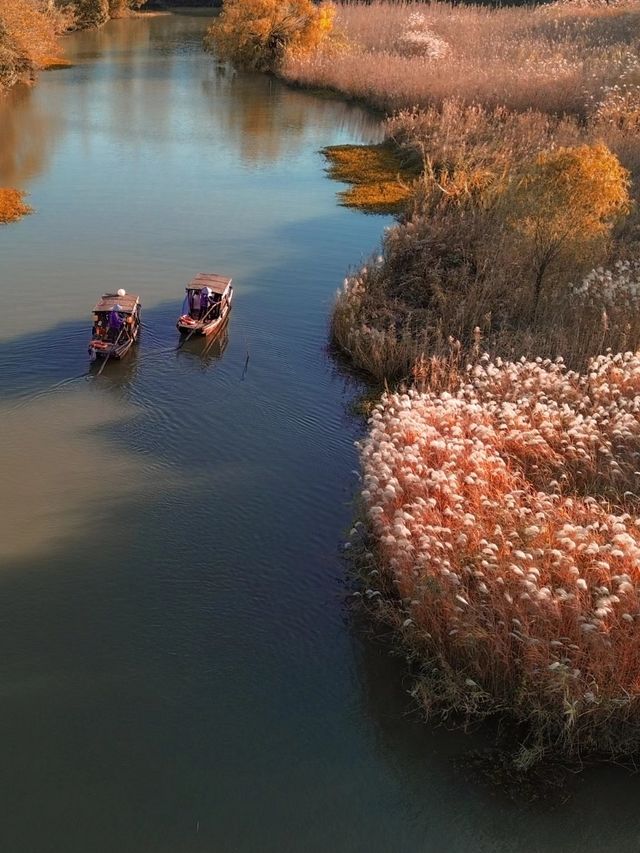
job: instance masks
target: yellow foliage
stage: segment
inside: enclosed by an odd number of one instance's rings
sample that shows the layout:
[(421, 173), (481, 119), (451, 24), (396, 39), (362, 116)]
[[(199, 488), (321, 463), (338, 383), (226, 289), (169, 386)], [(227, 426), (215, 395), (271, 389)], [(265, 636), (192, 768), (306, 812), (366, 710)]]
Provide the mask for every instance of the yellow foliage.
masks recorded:
[(32, 208), (24, 202), (24, 192), (18, 190), (5, 188), (0, 188), (0, 223), (4, 224), (15, 221), (32, 212)]
[(535, 300), (538, 301), (546, 273), (552, 265), (564, 260), (576, 262), (585, 259), (606, 240), (617, 220), (630, 211), (630, 177), (628, 172), (603, 143), (561, 149), (540, 154), (532, 166), (516, 184), (508, 198), (511, 208), (510, 221), (520, 235), (530, 241), (535, 282)]
[(63, 57), (58, 56), (54, 57), (45, 57), (42, 63), (42, 69), (47, 71), (52, 70), (59, 70), (74, 67), (73, 63)]
[(539, 155), (534, 166), (520, 183), (528, 209), (519, 226), (526, 232), (535, 233), (541, 230), (557, 230), (562, 234), (574, 231), (583, 235), (586, 239), (607, 233), (615, 220), (629, 211), (629, 174), (606, 146), (601, 143), (561, 149)]
[(278, 67), (287, 51), (306, 53), (317, 48), (332, 29), (335, 12), (332, 3), (315, 4), (310, 0), (226, 0), (220, 15), (214, 24), (209, 28), (205, 41), (206, 46), (217, 54), (220, 58), (242, 68), (264, 71), (274, 70)]
[(37, 70), (51, 66), (61, 67), (60, 50), (57, 36), (72, 24), (73, 14), (71, 9), (60, 6), (52, 0), (0, 0), (0, 89), (11, 86), (20, 81), (32, 81)]
[(412, 196), (412, 184), (419, 172), (413, 167), (401, 162), (397, 148), (393, 144), (385, 143), (378, 145), (339, 145), (326, 148), (323, 152), (331, 164), (328, 171), (333, 179), (353, 184), (353, 187), (340, 193), (341, 202), (346, 206), (373, 213), (397, 213), (402, 211)]
[(58, 51), (56, 25), (58, 16), (49, 14), (45, 5), (37, 0), (3, 0), (0, 4), (0, 84), (11, 85), (19, 79), (29, 78), (33, 74), (33, 70), (42, 66), (47, 57), (55, 56)]

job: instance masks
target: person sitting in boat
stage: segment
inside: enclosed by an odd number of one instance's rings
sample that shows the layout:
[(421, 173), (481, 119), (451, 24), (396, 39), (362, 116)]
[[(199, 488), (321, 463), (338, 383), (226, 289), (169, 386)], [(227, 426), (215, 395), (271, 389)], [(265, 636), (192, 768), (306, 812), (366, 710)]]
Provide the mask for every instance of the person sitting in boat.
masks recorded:
[(189, 302), (189, 315), (194, 319), (198, 319), (200, 314), (200, 294), (195, 290), (190, 292), (189, 296), (187, 298)]
[(124, 322), (122, 314), (121, 315), (122, 310), (121, 306), (115, 305), (108, 314), (108, 328), (109, 338), (115, 341), (121, 332)]
[(210, 308), (210, 299), (212, 292), (208, 287), (204, 287), (200, 292), (200, 314), (199, 319), (204, 319), (209, 312)]

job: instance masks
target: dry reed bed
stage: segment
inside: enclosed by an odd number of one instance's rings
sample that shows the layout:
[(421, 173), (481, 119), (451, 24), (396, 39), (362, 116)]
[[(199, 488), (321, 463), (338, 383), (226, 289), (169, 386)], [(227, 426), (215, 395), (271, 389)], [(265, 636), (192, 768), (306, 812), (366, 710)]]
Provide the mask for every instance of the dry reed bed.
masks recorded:
[[(426, 165), (410, 212), (385, 234), (381, 255), (346, 280), (332, 316), (332, 339), (362, 368), (379, 381), (414, 377), (416, 389), (385, 394), (371, 418), (368, 436), (362, 443), (364, 525), (354, 530), (367, 599), (398, 634), (421, 672), (415, 693), (426, 709), (474, 717), (502, 711), (528, 732), (515, 763), (523, 770), (545, 756), (627, 756), (640, 750), (640, 518), (637, 495), (640, 472), (640, 355), (621, 351), (640, 348), (640, 276), (637, 214), (612, 224), (607, 236), (584, 252), (577, 243), (550, 267), (541, 297), (532, 301), (533, 246), (519, 232), (512, 188), (522, 186), (522, 174), (546, 152), (605, 143), (631, 173), (636, 201), (640, 175), (640, 6), (637, 2), (603, 6), (557, 3), (537, 9), (381, 3), (341, 5), (336, 22), (343, 32), (328, 50), (305, 57), (289, 55), (282, 73), (292, 82), (331, 88), (397, 114), (387, 122), (388, 136)], [(481, 341), (494, 355), (477, 358)]]
[(289, 55), (282, 72), (286, 79), (308, 86), (330, 88), (352, 97), (361, 98), (386, 111), (437, 103), (451, 97), (493, 106), (587, 115), (611, 94), (629, 91), (635, 95), (640, 84), (640, 5), (636, 2), (583, 8), (567, 2), (545, 6), (495, 9), (442, 3), (419, 5), (402, 2), (377, 2), (371, 4), (347, 4), (339, 6), (335, 24), (340, 36), (326, 49), (311, 55)]
[[(609, 268), (600, 266), (575, 279), (574, 285), (563, 279), (545, 295), (534, 322), (531, 317), (528, 282), (522, 271), (511, 266), (506, 255), (500, 267), (502, 246), (496, 238), (487, 241), (494, 254), (481, 259), (490, 272), (487, 278), (464, 278), (461, 283), (444, 279), (426, 245), (429, 232), (439, 240), (438, 222), (420, 216), (391, 228), (385, 236), (383, 254), (346, 279), (336, 299), (331, 320), (331, 338), (355, 365), (381, 386), (389, 381), (411, 381), (426, 354), (448, 356), (452, 340), (465, 342), (464, 350), (470, 354), (481, 345), (498, 355), (509, 359), (563, 356), (566, 365), (582, 370), (594, 354), (640, 348), (640, 260), (618, 260)], [(443, 385), (443, 380), (426, 372), (430, 385)], [(429, 262), (435, 264), (436, 276), (428, 271)]]
[[(397, 145), (427, 165), (427, 173), (414, 190), (414, 203), (409, 215), (385, 232), (380, 256), (347, 278), (335, 304), (331, 329), (334, 342), (378, 382), (409, 378), (412, 366), (422, 353), (447, 353), (451, 337), (471, 346), (475, 328), (479, 328), (487, 350), (507, 358), (562, 355), (572, 368), (583, 368), (588, 358), (609, 348), (617, 352), (640, 347), (640, 304), (636, 296), (639, 275), (637, 265), (622, 259), (637, 257), (640, 234), (637, 203), (640, 184), (640, 115), (634, 124), (632, 112), (610, 105), (607, 113), (584, 124), (572, 117), (558, 117), (531, 111), (520, 113), (501, 107), (492, 110), (450, 99), (438, 107), (402, 111), (387, 121), (387, 134)], [(536, 309), (532, 313), (533, 248), (513, 224), (518, 221), (509, 186), (517, 185), (520, 174), (544, 152), (596, 143), (604, 138), (631, 174), (631, 193), (637, 202), (631, 216), (619, 220), (610, 234), (590, 247), (566, 244), (566, 254), (547, 269), (547, 280)], [(571, 226), (572, 205), (563, 205), (559, 209)]]
[(372, 415), (369, 434), (361, 448), (364, 471), (363, 500), (367, 522), (375, 541), (367, 566), (368, 597), (380, 603), (380, 614), (397, 628), (424, 673), (416, 692), (427, 708), (475, 714), (503, 711), (528, 728), (528, 737), (517, 759), (524, 768), (549, 752), (573, 757), (594, 753), (626, 755), (640, 747), (640, 520), (637, 509), (640, 445), (640, 355), (598, 356), (583, 374), (567, 371), (562, 361), (502, 362), (485, 356), (463, 373), (456, 391), (387, 394)]

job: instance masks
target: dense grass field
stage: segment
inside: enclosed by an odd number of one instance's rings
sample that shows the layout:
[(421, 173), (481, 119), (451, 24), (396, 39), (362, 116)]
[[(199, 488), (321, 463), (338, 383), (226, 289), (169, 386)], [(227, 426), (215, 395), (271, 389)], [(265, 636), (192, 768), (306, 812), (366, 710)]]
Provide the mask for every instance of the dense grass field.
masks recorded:
[(329, 88), (387, 112), (387, 141), (422, 167), (409, 202), (369, 263), (346, 279), (332, 317), (332, 339), (377, 385), (392, 384), (373, 413), (363, 447), (362, 525), (356, 526), (354, 547), (365, 595), (376, 616), (392, 626), (419, 673), (415, 694), (426, 711), (472, 718), (500, 712), (518, 725), (524, 741), (514, 760), (520, 770), (546, 758), (627, 757), (638, 752), (640, 576), (639, 466), (640, 454), (640, 219), (640, 5), (561, 2), (542, 6), (493, 8), (460, 5), (375, 2), (338, 6), (333, 39), (315, 53), (288, 55), (281, 72), (295, 84)]

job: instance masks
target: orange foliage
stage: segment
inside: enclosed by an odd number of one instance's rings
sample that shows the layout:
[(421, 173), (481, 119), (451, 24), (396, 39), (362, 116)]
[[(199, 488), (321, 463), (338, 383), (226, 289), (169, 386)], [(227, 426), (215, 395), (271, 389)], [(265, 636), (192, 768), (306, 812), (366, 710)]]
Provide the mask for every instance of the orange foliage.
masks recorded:
[(61, 20), (59, 12), (50, 4), (36, 0), (2, 0), (0, 7), (0, 86), (10, 86), (21, 80), (32, 80), (36, 70), (44, 65), (59, 53), (57, 35)]
[(222, 59), (244, 68), (264, 71), (273, 70), (281, 63), (286, 52), (307, 53), (317, 48), (333, 27), (334, 7), (329, 2), (318, 6), (310, 0), (226, 0), (222, 13), (207, 33), (206, 45)]
[(629, 189), (630, 177), (628, 172), (603, 143), (556, 150), (540, 154), (532, 167), (518, 183), (512, 199), (515, 208), (513, 221), (517, 230), (531, 242), (535, 277), (535, 297), (537, 303), (548, 267), (565, 257), (570, 261), (577, 256), (585, 257), (610, 234), (616, 220), (630, 211)]
[(13, 189), (0, 188), (0, 223), (4, 224), (15, 221), (32, 212), (32, 209), (24, 201), (24, 192)]

